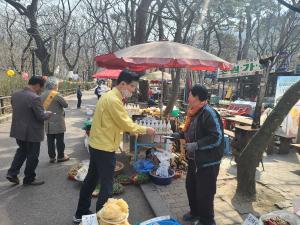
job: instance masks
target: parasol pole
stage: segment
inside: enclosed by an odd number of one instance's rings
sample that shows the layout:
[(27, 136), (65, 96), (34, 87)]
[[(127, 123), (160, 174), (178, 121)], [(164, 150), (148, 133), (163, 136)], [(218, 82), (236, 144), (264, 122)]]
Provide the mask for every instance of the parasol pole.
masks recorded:
[(164, 97), (163, 93), (164, 91), (163, 90), (164, 76), (164, 67), (162, 70), (162, 77), (161, 88), (161, 92), (160, 107), (160, 119), (162, 119), (163, 115), (162, 117), (163, 111), (163, 95)]

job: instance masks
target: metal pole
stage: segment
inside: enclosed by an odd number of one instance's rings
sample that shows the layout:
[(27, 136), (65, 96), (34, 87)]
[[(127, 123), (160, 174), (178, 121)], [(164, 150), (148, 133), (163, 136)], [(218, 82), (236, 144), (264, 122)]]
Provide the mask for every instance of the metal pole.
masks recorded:
[(164, 76), (164, 69), (162, 69), (162, 75), (161, 90), (161, 95), (160, 110), (160, 116), (162, 120), (163, 108), (163, 98), (164, 94), (163, 96), (164, 89), (163, 91)]

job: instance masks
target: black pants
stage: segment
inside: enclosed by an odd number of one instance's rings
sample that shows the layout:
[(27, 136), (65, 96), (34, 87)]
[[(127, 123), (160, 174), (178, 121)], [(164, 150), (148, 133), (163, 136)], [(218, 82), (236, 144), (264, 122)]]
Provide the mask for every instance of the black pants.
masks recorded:
[[(47, 134), (47, 138), (48, 152), (49, 157), (53, 159), (56, 157), (56, 153), (55, 148), (57, 149), (57, 153), (58, 157), (56, 158), (60, 159), (64, 158), (64, 152), (65, 148), (64, 139), (64, 133), (60, 133), (58, 134)], [(56, 144), (55, 142), (56, 139)]]
[(215, 225), (214, 216), (214, 196), (216, 192), (216, 186), (217, 178), (219, 171), (219, 165), (215, 165), (207, 167), (200, 168), (199, 167), (196, 174), (196, 169), (194, 161), (189, 160), (188, 165), (188, 170), (186, 180), (186, 188), (190, 207), (192, 216), (197, 217), (203, 225)]
[(114, 172), (116, 161), (115, 152), (107, 152), (100, 150), (95, 149), (89, 146), (90, 156), (90, 162), (88, 172), (80, 191), (80, 195), (77, 209), (76, 214), (77, 217), (81, 217), (81, 216), (89, 213), (89, 209), (91, 204), (92, 193), (94, 190), (97, 184), (101, 184), (100, 193), (96, 204), (96, 208), (97, 212), (102, 208), (104, 204), (112, 195), (113, 184)]
[(16, 140), (17, 143), (19, 147), (18, 148), (15, 155), (10, 168), (7, 174), (11, 176), (16, 177), (19, 173), (22, 166), (25, 160), (26, 160), (26, 166), (24, 172), (25, 176), (23, 182), (28, 183), (29, 183), (35, 180), (36, 175), (35, 170), (37, 166), (39, 161), (38, 159), (40, 151), (40, 142), (29, 142), (18, 140)]
[(81, 99), (81, 95), (80, 97), (78, 96), (77, 95), (77, 100), (78, 100), (77, 104), (77, 108), (80, 108), (81, 106), (81, 101), (82, 103)]

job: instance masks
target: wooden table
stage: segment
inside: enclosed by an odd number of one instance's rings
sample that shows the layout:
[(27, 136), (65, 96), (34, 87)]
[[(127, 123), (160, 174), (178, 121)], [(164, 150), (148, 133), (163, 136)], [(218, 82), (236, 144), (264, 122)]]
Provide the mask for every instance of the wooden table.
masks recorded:
[(253, 122), (253, 119), (248, 117), (243, 116), (239, 116), (237, 115), (235, 116), (229, 117), (225, 117), (226, 120), (237, 123), (243, 125), (249, 125), (251, 126)]
[(292, 138), (293, 139), (296, 137), (286, 135), (286, 134), (279, 133), (275, 133), (274, 136), (279, 138), (280, 142), (279, 146), (279, 150), (278, 153), (281, 154), (288, 154), (289, 152), (290, 146), (292, 142)]
[(297, 150), (298, 154), (300, 154), (300, 144), (291, 144), (292, 147)]

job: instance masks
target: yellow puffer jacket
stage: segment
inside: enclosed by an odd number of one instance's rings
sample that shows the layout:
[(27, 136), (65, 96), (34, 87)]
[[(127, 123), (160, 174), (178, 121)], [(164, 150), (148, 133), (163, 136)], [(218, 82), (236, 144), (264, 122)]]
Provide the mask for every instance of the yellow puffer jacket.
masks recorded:
[(119, 147), (121, 139), (122, 132), (126, 132), (144, 134), (146, 133), (146, 127), (140, 126), (134, 123), (130, 117), (129, 117), (127, 112), (122, 101), (122, 96), (120, 92), (117, 88), (115, 88), (103, 95), (97, 103), (96, 108), (94, 115), (91, 129), (89, 139), (89, 145), (94, 148), (100, 150), (111, 152), (116, 151)]

